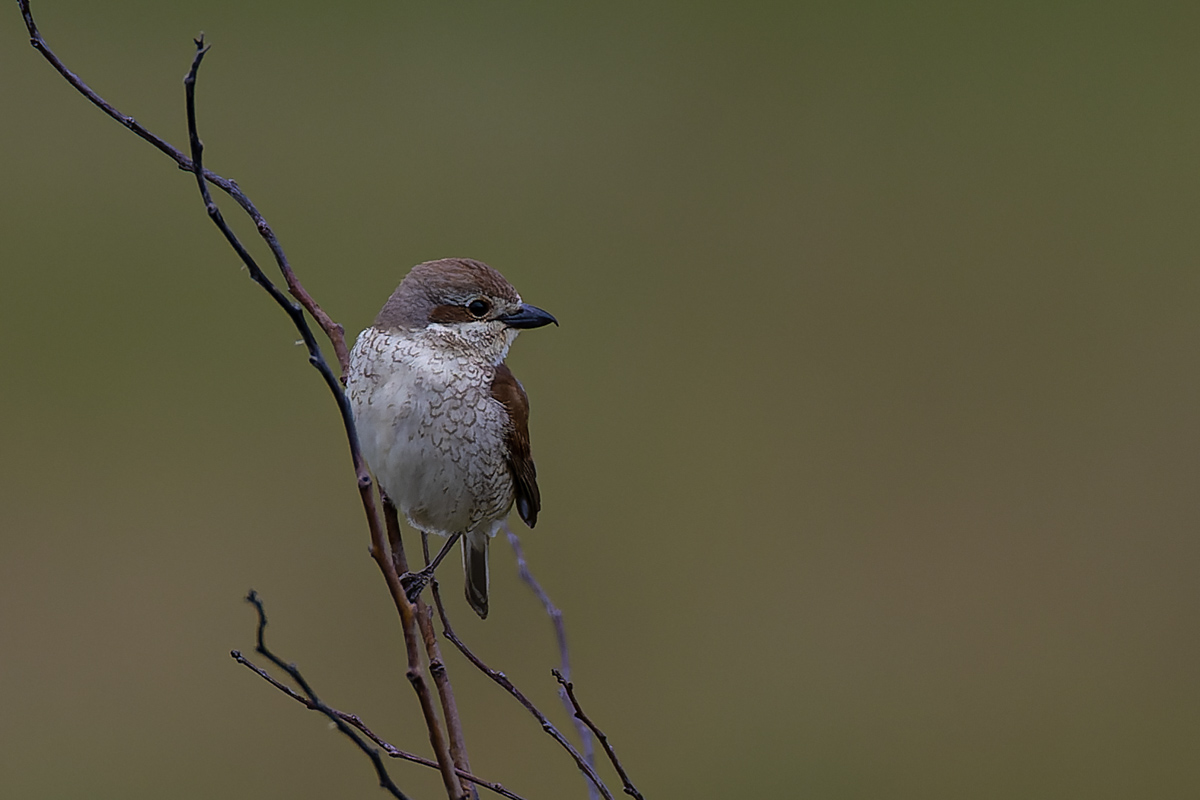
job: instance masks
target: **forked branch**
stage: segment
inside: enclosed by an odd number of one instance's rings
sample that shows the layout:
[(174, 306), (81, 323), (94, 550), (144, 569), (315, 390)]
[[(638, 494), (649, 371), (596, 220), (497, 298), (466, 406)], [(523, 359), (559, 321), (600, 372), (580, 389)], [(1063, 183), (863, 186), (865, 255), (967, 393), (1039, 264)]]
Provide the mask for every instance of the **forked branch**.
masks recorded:
[[(432, 619), (432, 612), (418, 594), (414, 604), (417, 622), (423, 640), (431, 674), (440, 699), (449, 739), (450, 754), (457, 770), (470, 770), (463, 729), (453, 689), (437, 641)], [(383, 500), (385, 523), (395, 571), (402, 575), (410, 573), (403, 542), (397, 507), (384, 495)]]
[[(266, 647), (263, 634), (267, 622), (261, 598), (252, 590), (246, 598), (258, 611), (257, 651), (286, 672), (305, 692), (298, 692), (249, 660), (238, 650), (231, 651), (231, 655), (236, 661), (249, 669), (284, 694), (308, 708), (320, 712), (335, 722), (339, 720), (361, 732), (390, 757), (411, 762), (435, 769), (439, 768), (438, 762), (401, 750), (375, 734), (357, 715), (346, 713), (330, 707), (318, 700), (294, 663), (285, 663)], [(511, 800), (526, 800), (523, 797), (507, 789), (503, 785), (485, 780), (461, 769), (456, 771), (460, 778)], [(370, 754), (369, 748), (364, 749), (363, 743), (356, 742), (361, 749)], [(382, 764), (377, 764), (378, 771)]]
[[(343, 327), (331, 319), (308, 293), (293, 273), (285, 254), (272, 229), (250, 200), (241, 191), (235, 182), (207, 170), (203, 170), (204, 177), (234, 199), (252, 219), (256, 228), (272, 252), (291, 294), (313, 317), (328, 337), (333, 347), (344, 380), (348, 363), (348, 352), (345, 342)], [(107, 115), (172, 159), (184, 171), (194, 172), (195, 168), (191, 160), (183, 153), (144, 127), (133, 117), (122, 113), (96, 93), (61, 61), (44, 40), (33, 17), (28, 0), (17, 0), (30, 37), (30, 43), (75, 89)]]
[(519, 703), (535, 717), (545, 731), (570, 755), (577, 765), (606, 800), (614, 800), (613, 795), (592, 767), (538, 708), (502, 673), (491, 668), (469, 649), (454, 633), (440, 596), (440, 592), (436, 577), (431, 582), (431, 590), (443, 627), (443, 635), (478, 669), (513, 696)]
[[(195, 90), (196, 74), (208, 49), (202, 38), (195, 40), (196, 52), (184, 81), (186, 96), (187, 117), (193, 169), (208, 214), (250, 271), (251, 275), (289, 315), (300, 332), (310, 353), (310, 360), (321, 373), (330, 389), (338, 400), (355, 455), (356, 468), (362, 463), (353, 417), (346, 394), (325, 363), (300, 306), (288, 300), (261, 271), (252, 257), (225, 221), (208, 190), (208, 182), (203, 176), (202, 158), (203, 146), (198, 134), (195, 110)], [(401, 617), (409, 662), (406, 674), (419, 698), (431, 742), (437, 758), (449, 798), (455, 800), (464, 799), (464, 791), (457, 775), (444, 733), (424, 677), (417, 637), (415, 610), (403, 591), (391, 560), (383, 556), (384, 548), (382, 534), (378, 534), (378, 515), (368, 511), (373, 523), (373, 553), (384, 574)]]
[(575, 695), (573, 683), (566, 679), (561, 672), (555, 669), (552, 673), (569, 699), (573, 709), (573, 715), (590, 729), (595, 735), (622, 780), (624, 791), (638, 800), (645, 800), (641, 794), (632, 783), (605, 735), (585, 713)]
[[(563, 615), (534, 576), (525, 557), (519, 538), (506, 523), (504, 527), (507, 539), (516, 557), (519, 576), (540, 601), (553, 626), (559, 650), (561, 672), (569, 681), (571, 673), (570, 661)], [(565, 690), (560, 686), (559, 693), (561, 702), (572, 717), (581, 742), (584, 760), (594, 769), (595, 759), (591, 733), (588, 727), (579, 719), (572, 714), (574, 710)], [(598, 798), (596, 787), (584, 774), (591, 800)]]
[[(484, 787), (513, 800), (523, 800), (499, 785), (480, 780), (469, 772), (456, 709), (433, 634), (431, 616), (408, 600), (397, 571), (395, 557), (404, 558), (398, 537), (390, 553), (370, 474), (363, 458), (351, 409), (343, 385), (349, 361), (342, 326), (334, 322), (310, 296), (293, 272), (272, 229), (236, 183), (202, 167), (203, 145), (198, 135), (195, 106), (196, 75), (207, 50), (202, 37), (196, 41), (196, 51), (185, 81), (190, 158), (108, 103), (65, 66), (45, 42), (31, 14), (29, 0), (17, 0), (34, 48), (77, 90), (101, 110), (194, 175), (208, 215), (249, 270), (251, 276), (288, 315), (307, 349), (309, 363), (317, 369), (338, 404), (370, 533), (372, 555), (382, 573), (402, 622), (408, 660), (406, 675), (417, 694), (437, 762), (398, 750), (371, 732), (356, 716), (333, 710), (320, 701), (294, 665), (286, 664), (266, 647), (263, 634), (267, 622), (260, 599), (252, 592), (247, 599), (257, 607), (259, 621), (256, 650), (281, 669), (303, 690), (301, 694), (275, 679), (234, 650), (233, 657), (306, 707), (323, 713), (372, 760), (382, 786), (398, 798), (406, 797), (387, 775), (380, 754), (355, 733), (356, 729), (392, 756), (440, 769), (449, 799), (462, 800), (469, 796), (463, 789), (463, 781)], [(472, 663), (521, 702), (572, 757), (589, 781), (607, 800), (613, 796), (593, 769), (587, 728), (580, 729), (589, 757), (584, 759), (543, 715), (503, 674), (490, 669), (453, 634), (434, 581), (433, 594), (447, 637)], [(226, 222), (208, 190), (211, 183), (229, 195), (249, 215), (273, 255), (287, 285), (286, 294), (269, 279)], [(510, 534), (524, 579), (536, 591), (556, 627), (564, 672), (569, 668), (561, 616), (529, 573), (516, 538)], [(448, 743), (425, 677), (420, 650), (424, 639), (454, 741)], [(305, 316), (306, 310), (323, 330), (336, 353), (339, 369), (337, 375), (326, 361)], [(566, 678), (560, 677), (578, 715), (601, 740), (623, 779), (626, 791), (641, 800), (602, 735), (582, 716)]]
[[(371, 759), (382, 787), (399, 800), (411, 800), (396, 785), (389, 776), (379, 751), (369, 746), (349, 725), (339, 714), (321, 702), (295, 665), (286, 663), (266, 647), (264, 635), (267, 622), (263, 605), (256, 592), (251, 590), (245, 599), (257, 609), (258, 623), (256, 635), (256, 652), (262, 655), (286, 673), (300, 688), (303, 693), (303, 699), (294, 692), (289, 692), (311, 709), (318, 711), (328, 717), (334, 725)], [(230, 653), (239, 662), (251, 666), (238, 650)], [(276, 682), (256, 667), (255, 671), (282, 689), (287, 687)]]

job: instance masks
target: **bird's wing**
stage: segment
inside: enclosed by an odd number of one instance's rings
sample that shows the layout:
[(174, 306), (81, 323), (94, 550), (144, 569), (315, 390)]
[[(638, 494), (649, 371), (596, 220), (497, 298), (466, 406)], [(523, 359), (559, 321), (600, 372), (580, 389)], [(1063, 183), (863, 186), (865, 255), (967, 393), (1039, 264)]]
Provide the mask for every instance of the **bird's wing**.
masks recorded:
[(502, 404), (507, 412), (510, 424), (506, 432), (506, 442), (508, 453), (508, 466), (513, 480), (516, 506), (521, 517), (530, 528), (535, 525), (540, 507), (540, 495), (536, 479), (536, 470), (531, 454), (528, 427), (529, 405), (525, 391), (506, 364), (502, 363), (496, 367), (491, 389), (492, 397)]

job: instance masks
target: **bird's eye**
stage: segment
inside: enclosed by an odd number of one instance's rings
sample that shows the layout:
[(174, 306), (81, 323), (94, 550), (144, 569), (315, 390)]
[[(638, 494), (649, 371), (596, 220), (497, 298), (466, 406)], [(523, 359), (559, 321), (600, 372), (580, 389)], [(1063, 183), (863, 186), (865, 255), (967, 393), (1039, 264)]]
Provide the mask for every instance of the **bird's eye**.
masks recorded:
[(476, 299), (467, 304), (467, 309), (475, 318), (480, 318), (486, 315), (490, 310), (491, 306), (485, 299)]

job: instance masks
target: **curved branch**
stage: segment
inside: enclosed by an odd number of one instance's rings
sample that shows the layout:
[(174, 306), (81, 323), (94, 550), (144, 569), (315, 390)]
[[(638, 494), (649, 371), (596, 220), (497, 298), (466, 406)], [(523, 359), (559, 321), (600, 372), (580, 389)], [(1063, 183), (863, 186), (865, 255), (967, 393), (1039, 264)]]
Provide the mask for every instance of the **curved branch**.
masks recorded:
[[(240, 651), (234, 650), (229, 654), (238, 663), (246, 667), (284, 694), (308, 708), (319, 712), (332, 719), (335, 717), (361, 732), (390, 757), (411, 762), (435, 769), (439, 768), (438, 762), (401, 750), (375, 734), (357, 715), (344, 712), (328, 707), (313, 696), (306, 696), (280, 681), (245, 657)], [(482, 779), (460, 768), (457, 772), (461, 778), (511, 800), (526, 800), (523, 797), (507, 789), (503, 785)], [(266, 623), (261, 598), (252, 590), (246, 599), (253, 604), (259, 612), (259, 628), (256, 638), (262, 649), (267, 649), (263, 642), (262, 629)], [(300, 675), (299, 668), (292, 662), (281, 668), (301, 686), (309, 686)], [(270, 652), (263, 654), (278, 666), (283, 661)]]
[[(179, 168), (194, 174), (208, 214), (250, 271), (251, 276), (288, 315), (307, 348), (309, 363), (318, 370), (338, 404), (371, 537), (371, 554), (380, 569), (402, 621), (408, 657), (407, 677), (418, 696), (437, 763), (396, 750), (369, 731), (356, 717), (337, 712), (320, 702), (295, 667), (281, 663), (264, 645), (263, 632), (266, 622), (261, 603), (253, 592), (248, 598), (259, 610), (258, 651), (290, 675), (304, 690), (307, 700), (274, 680), (234, 651), (233, 657), (306, 705), (325, 714), (373, 760), (383, 786), (403, 800), (404, 796), (390, 781), (378, 755), (347, 726), (357, 728), (392, 755), (440, 768), (450, 800), (465, 798), (460, 777), (516, 800), (521, 799), (497, 785), (481, 781), (464, 769), (456, 768), (424, 675), (418, 639), (417, 609), (408, 601), (397, 572), (380, 519), (373, 482), (364, 459), (350, 406), (343, 387), (349, 362), (343, 327), (332, 320), (316, 303), (296, 277), (272, 229), (236, 183), (202, 167), (203, 145), (198, 136), (195, 113), (195, 76), (208, 49), (201, 38), (185, 81), (191, 159), (101, 98), (53, 53), (38, 30), (27, 0), (17, 0), (33, 46), (78, 91), (110, 117), (172, 159)], [(248, 214), (271, 251), (287, 285), (287, 295), (268, 278), (225, 221), (208, 188), (210, 183), (223, 190)], [(436, 580), (432, 591), (448, 638), (482, 671), (508, 691), (538, 719), (544, 729), (564, 747), (590, 781), (607, 800), (613, 799), (588, 759), (583, 758), (532, 703), (501, 673), (491, 670), (454, 635), (440, 601)], [(341, 371), (337, 376), (326, 361), (305, 316), (305, 310), (318, 323), (332, 345)], [(560, 615), (523, 567), (522, 574), (539, 595), (556, 625), (565, 670), (568, 666)], [(626, 791), (640, 798), (620, 768)], [(440, 662), (440, 654), (433, 646), (429, 657)], [(523, 565), (519, 543), (513, 544)], [(458, 717), (447, 707), (448, 716)], [(564, 691), (571, 692), (568, 680)]]
[[(551, 620), (559, 649), (561, 673), (569, 680), (571, 675), (569, 652), (566, 637), (565, 624), (561, 610), (555, 606), (548, 594), (534, 576), (525, 557), (519, 538), (505, 521), (504, 528), (508, 542), (516, 557), (519, 576), (535, 595)], [(585, 761), (594, 769), (596, 764), (591, 732), (587, 725), (573, 714), (574, 709), (565, 689), (560, 686), (559, 692), (560, 700), (568, 713), (572, 715), (576, 730), (580, 738)], [(595, 786), (590, 780), (586, 780), (590, 798), (596, 800), (598, 796)]]
[[(415, 602), (416, 618), (424, 643), (430, 672), (441, 701), (443, 716), (448, 731), (450, 754), (458, 770), (470, 770), (469, 758), (467, 753), (464, 734), (455, 696), (437, 640), (432, 618), (432, 612), (418, 594)], [(385, 494), (383, 500), (385, 522), (395, 571), (402, 575), (410, 572), (404, 548), (398, 510)], [(426, 564), (429, 560), (425, 534), (421, 534)]]
[[(264, 633), (267, 622), (263, 605), (256, 592), (251, 590), (245, 599), (256, 607), (258, 615), (258, 623), (256, 639), (256, 651), (268, 659), (292, 678), (301, 688), (307, 698), (305, 704), (327, 716), (342, 734), (348, 737), (371, 759), (382, 787), (399, 800), (412, 800), (397, 787), (388, 774), (378, 750), (371, 748), (330, 708), (320, 701), (294, 664), (286, 664), (265, 646)], [(241, 663), (247, 663), (242, 655), (236, 650), (230, 654)]]
[[(348, 365), (348, 350), (345, 343), (343, 327), (331, 319), (309, 294), (296, 277), (274, 232), (251, 201), (241, 191), (235, 182), (207, 170), (203, 170), (204, 178), (220, 188), (236, 201), (251, 218), (256, 228), (272, 252), (291, 294), (312, 316), (325, 333), (333, 346), (343, 381)], [(44, 40), (32, 15), (28, 0), (17, 0), (30, 37), (30, 43), (75, 89), (107, 115), (172, 159), (181, 170), (195, 172), (195, 166), (186, 155), (144, 127), (133, 117), (122, 113), (96, 93), (61, 61)]]
[(573, 683), (564, 677), (562, 673), (555, 669), (552, 674), (568, 697), (573, 708), (573, 715), (590, 729), (595, 735), (622, 780), (624, 791), (638, 800), (644, 800), (643, 796), (632, 783), (610, 744), (606, 736), (586, 714), (583, 710), (574, 692)]
[(457, 637), (452, 628), (440, 597), (440, 592), (436, 578), (431, 581), (431, 590), (443, 627), (443, 635), (458, 648), (461, 653), (488, 677), (507, 691), (538, 720), (544, 730), (567, 751), (579, 768), (587, 777), (606, 800), (614, 800), (613, 795), (595, 771), (545, 715), (501, 672), (492, 669), (477, 656)]
[[(203, 146), (197, 131), (195, 109), (195, 84), (197, 72), (208, 49), (202, 38), (195, 40), (196, 50), (191, 67), (184, 80), (193, 169), (208, 214), (250, 271), (251, 275), (290, 316), (309, 350), (310, 361), (319, 371), (338, 401), (353, 453), (361, 489), (366, 471), (360, 452), (355, 425), (347, 396), (323, 358), (299, 305), (290, 301), (263, 273), (247, 250), (226, 223), (208, 191), (208, 182), (203, 176), (202, 158)], [(402, 620), (408, 658), (407, 677), (418, 696), (429, 734), (450, 800), (458, 800), (463, 797), (463, 791), (422, 669), (414, 608), (405, 595), (391, 561), (387, 557), (377, 514), (370, 513), (373, 539), (372, 554), (382, 570)], [(368, 474), (364, 499), (373, 502)]]

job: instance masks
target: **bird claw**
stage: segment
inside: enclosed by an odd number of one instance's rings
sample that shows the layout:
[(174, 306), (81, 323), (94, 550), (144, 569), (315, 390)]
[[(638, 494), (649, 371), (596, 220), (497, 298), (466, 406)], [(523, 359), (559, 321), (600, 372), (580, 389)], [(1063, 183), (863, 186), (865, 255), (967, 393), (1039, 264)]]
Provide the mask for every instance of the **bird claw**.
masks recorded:
[(415, 572), (407, 572), (399, 577), (400, 582), (405, 591), (406, 597), (410, 603), (416, 603), (420, 595), (432, 577), (432, 572), (425, 569)]

